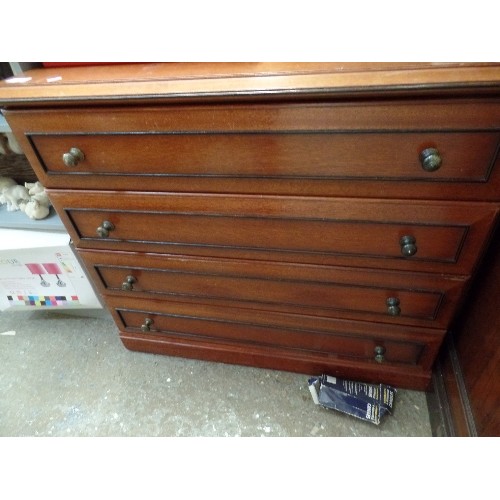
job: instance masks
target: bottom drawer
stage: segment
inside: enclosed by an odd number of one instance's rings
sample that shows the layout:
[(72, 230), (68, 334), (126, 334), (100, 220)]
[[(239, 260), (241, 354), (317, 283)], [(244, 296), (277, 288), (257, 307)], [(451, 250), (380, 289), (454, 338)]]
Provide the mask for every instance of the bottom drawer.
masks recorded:
[(321, 372), (354, 377), (359, 380), (391, 383), (401, 387), (422, 388), (423, 380), (427, 378), (445, 331), (357, 322), (254, 310), (151, 300), (125, 299), (108, 295), (106, 300), (121, 332), (122, 339), (127, 347), (137, 350), (271, 368), (314, 374)]

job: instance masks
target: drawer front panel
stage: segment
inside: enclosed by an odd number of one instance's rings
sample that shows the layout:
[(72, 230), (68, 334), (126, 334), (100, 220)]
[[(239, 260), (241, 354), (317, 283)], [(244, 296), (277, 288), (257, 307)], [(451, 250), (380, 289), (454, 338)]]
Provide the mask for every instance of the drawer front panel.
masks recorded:
[(454, 264), (466, 234), (466, 228), (458, 226), (420, 226), (408, 224), (340, 221), (333, 219), (327, 221), (311, 220), (295, 220), (287, 218), (265, 218), (195, 214), (181, 215), (166, 213), (161, 214), (105, 211), (89, 211), (76, 209), (68, 212), (83, 240), (94, 240), (98, 238), (96, 230), (106, 220), (111, 221), (114, 227), (106, 241), (120, 241), (126, 249), (128, 242), (165, 246), (165, 252), (173, 252), (172, 246), (198, 247), (253, 252), (286, 253), (293, 262), (295, 254), (311, 254), (311, 261), (316, 261), (318, 255), (332, 259), (335, 254), (388, 259), (401, 259), (400, 234), (408, 233), (419, 242), (418, 253), (412, 261), (417, 262), (421, 260)]
[[(398, 133), (351, 133), (308, 132), (227, 134), (199, 133), (91, 135), (32, 136), (31, 140), (48, 174), (118, 174), (142, 176), (243, 177), (275, 178), (370, 179), (486, 182), (496, 158), (500, 132)], [(422, 168), (420, 153), (430, 147), (438, 149), (442, 164), (435, 172), (428, 172)], [(65, 166), (63, 155), (74, 147), (84, 152), (84, 159), (73, 167)]]
[[(393, 201), (279, 197), (166, 195), (60, 192), (51, 191), (51, 198), (59, 213), (74, 230), (72, 236), (80, 248), (91, 248), (245, 258), (321, 264), (346, 265), (443, 272), (469, 274), (496, 217), (498, 207), (486, 205), (439, 204)], [(101, 227), (107, 220), (113, 229), (103, 237)]]
[[(306, 191), (312, 195), (400, 197), (443, 199), (499, 199), (500, 161), (498, 157), (500, 130), (500, 103), (494, 99), (424, 102), (348, 103), (193, 106), (176, 106), (77, 110), (7, 111), (6, 116), (38, 176), (46, 187), (100, 189), (105, 183), (109, 188), (123, 190), (136, 189), (139, 181), (144, 191), (176, 191), (301, 194)], [(436, 170), (424, 170), (420, 154), (429, 147), (436, 149), (441, 162)], [(77, 147), (85, 154), (76, 166), (67, 167), (62, 156)]]
[(405, 273), (383, 272), (345, 268), (325, 268), (317, 266), (297, 266), (266, 262), (262, 263), (216, 259), (199, 259), (184, 257), (143, 256), (139, 264), (134, 254), (94, 252), (82, 251), (81, 255), (103, 293), (121, 294), (125, 296), (150, 297), (161, 297), (168, 300), (200, 302), (246, 308), (296, 313), (334, 318), (349, 318), (412, 325), (446, 326), (454, 310), (454, 305), (466, 282), (462, 280), (445, 279), (431, 275), (414, 275)]
[(263, 315), (258, 311), (247, 312), (237, 309), (213, 307), (139, 301), (121, 303), (115, 298), (109, 298), (108, 301), (120, 330), (132, 333), (144, 333), (152, 336), (165, 335), (201, 341), (208, 340), (232, 342), (242, 345), (257, 345), (316, 353), (326, 357), (353, 358), (380, 364), (402, 363), (410, 365), (427, 365), (427, 350), (433, 352), (440, 341), (442, 332), (410, 329), (403, 335), (399, 329), (399, 339), (397, 327), (386, 332), (376, 325), (371, 329), (369, 325), (363, 323), (334, 321), (329, 324), (329, 330), (321, 329), (326, 325), (319, 323), (316, 328), (311, 322), (304, 324), (295, 317), (294, 326), (285, 326), (292, 319), (286, 315), (274, 314)]

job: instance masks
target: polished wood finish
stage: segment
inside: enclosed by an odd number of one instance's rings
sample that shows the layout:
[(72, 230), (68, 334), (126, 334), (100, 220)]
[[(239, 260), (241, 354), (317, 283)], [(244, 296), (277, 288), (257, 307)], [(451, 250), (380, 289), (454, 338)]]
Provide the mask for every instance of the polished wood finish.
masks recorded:
[(334, 318), (330, 320), (311, 316), (294, 317), (288, 314), (241, 309), (236, 303), (234, 307), (178, 303), (161, 300), (136, 300), (114, 297), (110, 302), (119, 314), (123, 328), (139, 331), (147, 318), (152, 319), (151, 333), (177, 332), (178, 334), (195, 335), (245, 341), (285, 347), (290, 347), (342, 356), (360, 357), (374, 361), (376, 345), (381, 345), (386, 349), (384, 362), (415, 364), (429, 361), (430, 357), (421, 352), (425, 349), (425, 341), (433, 348), (441, 341), (441, 332), (433, 332), (425, 336), (427, 332), (417, 329), (409, 330), (408, 340), (401, 342), (397, 327), (387, 328), (379, 326), (374, 329), (361, 322), (346, 322)]
[[(0, 98), (6, 117), (69, 232), (89, 272), (115, 318), (124, 345), (129, 349), (316, 374), (323, 373), (417, 389), (427, 389), (438, 349), (477, 272), (498, 217), (500, 197), (500, 66), (492, 64), (338, 63), (230, 63), (224, 64), (142, 64), (91, 68), (60, 68), (29, 72), (26, 83), (1, 83)], [(423, 164), (422, 152), (432, 149), (431, 168)]]
[(345, 97), (367, 98), (380, 98), (382, 93), (390, 92), (395, 95), (413, 96), (426, 95), (480, 95), (498, 92), (498, 64), (438, 63), (262, 63), (183, 63), (120, 65), (97, 67), (35, 69), (26, 73), (27, 81), (12, 80), (0, 85), (0, 100), (10, 106), (57, 106), (65, 102), (74, 105), (97, 103), (104, 105), (120, 103), (124, 101), (133, 103), (158, 102), (164, 103), (222, 101), (247, 99), (272, 100), (283, 98), (291, 100)]
[[(422, 180), (464, 182), (485, 182), (496, 157), (496, 150), (500, 134), (495, 132), (478, 132), (359, 133), (355, 136), (348, 132), (326, 133), (322, 131), (309, 133), (305, 131), (276, 133), (264, 132), (249, 132), (237, 133), (227, 129), (223, 138), (216, 132), (175, 132), (160, 135), (152, 133), (91, 136), (65, 134), (64, 136), (30, 136), (31, 140), (49, 175), (61, 173), (147, 175), (173, 176), (305, 178), (311, 177), (329, 180), (333, 178), (404, 180)], [(419, 153), (429, 146), (436, 146), (447, 168), (441, 168), (431, 175), (420, 167)], [(85, 153), (85, 159), (71, 171), (61, 160), (61, 151), (69, 151), (74, 145)], [(452, 166), (457, 172), (450, 171)]]
[[(234, 308), (209, 306), (201, 304), (171, 303), (167, 301), (127, 299), (109, 295), (107, 302), (121, 332), (120, 336), (125, 345), (132, 349), (174, 355), (180, 355), (215, 361), (226, 361), (247, 365), (275, 368), (302, 373), (313, 373), (319, 370), (338, 375), (351, 376), (362, 371), (365, 380), (377, 383), (383, 382), (401, 387), (424, 388), (428, 383), (428, 369), (434, 359), (441, 341), (443, 332), (410, 328), (405, 330), (405, 341), (401, 341), (401, 332), (399, 327), (329, 319)], [(375, 349), (378, 345), (386, 349), (384, 362), (375, 362)], [(147, 317), (153, 321), (149, 332), (143, 332), (141, 328)]]
[[(389, 103), (347, 103), (192, 106), (151, 107), (141, 110), (124, 108), (53, 111), (7, 111), (6, 115), (42, 182), (53, 187), (101, 189), (103, 181), (110, 188), (135, 190), (139, 179), (143, 190), (165, 191), (274, 193), (327, 195), (459, 199), (497, 199), (500, 188), (500, 171), (498, 153), (499, 133), (496, 119), (500, 112), (500, 103), (492, 98), (478, 101), (456, 99), (451, 102), (418, 100), (410, 103), (396, 100)], [(432, 173), (421, 168), (420, 153), (428, 147), (436, 147), (442, 159), (442, 166)], [(86, 156), (76, 167), (65, 166), (62, 156), (73, 147), (78, 147)]]
[[(52, 200), (78, 246), (82, 248), (158, 252), (287, 261), (309, 263), (437, 272), (467, 275), (472, 272), (498, 213), (498, 204), (473, 204), (418, 201), (334, 198), (196, 194), (48, 190)], [(416, 238), (417, 252), (407, 258), (402, 254), (400, 240), (405, 234)], [(100, 238), (95, 231), (105, 219), (115, 226), (108, 238)]]
[[(453, 316), (457, 302), (466, 284), (465, 280), (430, 274), (415, 274), (342, 267), (330, 267), (271, 262), (257, 262), (248, 260), (196, 258), (181, 256), (145, 254), (138, 262), (137, 254), (127, 253), (85, 251), (81, 250), (80, 254), (101, 292), (141, 298), (163, 297), (167, 300), (201, 303), (210, 303), (234, 307), (305, 314), (333, 318), (347, 318), (387, 323), (427, 326), (438, 328), (446, 327)], [(392, 317), (388, 312), (387, 300), (393, 296), (400, 301), (401, 314)], [(133, 276), (135, 280), (131, 289), (122, 290), (122, 285), (128, 276)]]

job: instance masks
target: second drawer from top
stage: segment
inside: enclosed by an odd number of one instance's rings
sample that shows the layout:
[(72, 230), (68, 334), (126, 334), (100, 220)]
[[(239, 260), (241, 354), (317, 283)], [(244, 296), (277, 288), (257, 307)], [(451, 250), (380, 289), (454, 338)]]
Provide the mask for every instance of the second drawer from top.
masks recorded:
[(386, 200), (234, 195), (113, 192), (99, 191), (56, 191), (49, 191), (52, 201), (78, 247), (126, 251), (134, 251), (305, 263), (419, 271), (467, 275), (471, 273), (487, 241), (497, 216), (498, 208), (495, 204)]

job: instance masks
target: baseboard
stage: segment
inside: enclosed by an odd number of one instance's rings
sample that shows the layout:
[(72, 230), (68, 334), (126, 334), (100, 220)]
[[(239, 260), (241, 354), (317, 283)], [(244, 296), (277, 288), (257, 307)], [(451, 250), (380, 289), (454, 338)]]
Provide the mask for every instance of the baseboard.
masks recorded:
[(431, 388), (426, 394), (432, 433), (433, 437), (474, 437), (478, 435), (469, 399), (460, 364), (455, 347), (452, 334), (450, 332), (445, 341), (440, 355), (433, 370)]
[(438, 360), (433, 372), (430, 390), (426, 392), (426, 396), (432, 435), (434, 437), (455, 437), (454, 427), (452, 421), (450, 407), (443, 378), (441, 363)]

